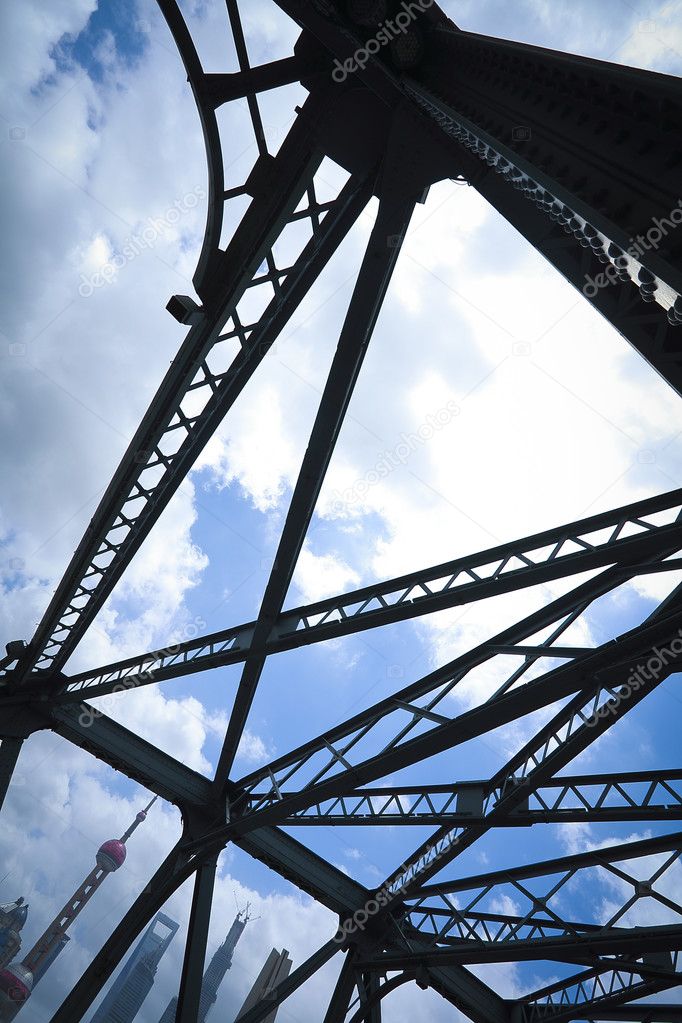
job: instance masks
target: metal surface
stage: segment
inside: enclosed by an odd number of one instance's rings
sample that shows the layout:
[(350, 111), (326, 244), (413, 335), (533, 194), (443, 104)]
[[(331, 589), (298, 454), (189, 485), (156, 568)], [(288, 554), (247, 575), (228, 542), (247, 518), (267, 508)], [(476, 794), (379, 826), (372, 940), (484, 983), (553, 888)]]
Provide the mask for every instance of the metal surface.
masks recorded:
[[(340, 932), (275, 988), (267, 1007), (251, 1009), (246, 1020), (256, 1023), (336, 956), (340, 971), (330, 1005), (318, 1013), (327, 1023), (380, 1022), (384, 997), (408, 982), (432, 988), (475, 1023), (532, 1023), (543, 1020), (673, 1021), (681, 1017), (679, 1004), (655, 1004), (681, 982), (682, 908), (665, 885), (682, 852), (682, 769), (567, 774), (573, 761), (673, 674), (674, 656), (646, 678), (637, 667), (682, 636), (682, 589), (674, 590), (643, 623), (594, 648), (572, 644), (564, 635), (602, 598), (638, 577), (667, 574), (682, 567), (682, 491), (678, 490), (302, 607), (286, 608), (287, 592), (413, 209), (429, 185), (448, 177), (468, 182), (597, 309), (678, 393), (682, 393), (682, 252), (670, 236), (649, 252), (629, 251), (631, 240), (677, 204), (682, 90), (675, 78), (461, 31), (433, 4), (415, 14), (411, 66), (398, 65), (395, 49), (381, 47), (341, 82), (333, 74), (378, 29), (351, 21), (352, 6), (329, 0), (278, 0), (302, 31), (292, 54), (266, 65), (251, 66), (238, 0), (227, 0), (225, 28), (233, 39), (238, 69), (205, 73), (176, 0), (158, 0), (184, 66), (202, 124), (209, 174), (208, 217), (194, 284), (199, 301), (174, 295), (167, 308), (190, 328), (28, 645), (14, 641), (0, 663), (0, 806), (25, 738), (46, 727), (180, 807), (183, 834), (53, 1017), (52, 1023), (79, 1021), (139, 934), (185, 880), (194, 877), (194, 898), (180, 986), (179, 1019), (196, 1021), (217, 856), (230, 841), (339, 915)], [(257, 617), (213, 634), (69, 675), (67, 661), (194, 462), (373, 195), (379, 199), (377, 212)], [(564, 579), (566, 590), (488, 640), (240, 779), (232, 764), (267, 659), (276, 654)], [(243, 665), (215, 778), (208, 780), (102, 714), (86, 700), (231, 664)], [(467, 877), (457, 860), (487, 833), (569, 821), (651, 823), (654, 838)], [(280, 828), (331, 826), (428, 826), (434, 833), (371, 892)], [(387, 787), (382, 779), (542, 710), (544, 723), (493, 777)], [(243, 185), (226, 188), (217, 107), (244, 98), (258, 156)], [(506, 1000), (466, 968), (479, 962), (560, 962), (560, 979), (514, 1000)], [(297, 81), (309, 94), (276, 154), (269, 151), (258, 94)], [(566, 912), (575, 879), (602, 871), (624, 885), (605, 922)], [(448, 697), (481, 666), (499, 669), (500, 684), (490, 698), (463, 711)], [(289, 225), (305, 221), (310, 237), (289, 266), (277, 265), (277, 242)], [(349, 180), (330, 201), (318, 201), (319, 167), (326, 156), (344, 168)], [(227, 247), (220, 246), (225, 206), (236, 197), (250, 201)], [(650, 899), (667, 910), (666, 922), (624, 923), (628, 910)], [(255, 292), (265, 299), (254, 323), (243, 310)], [(611, 285), (585, 289), (585, 282), (608, 271)]]

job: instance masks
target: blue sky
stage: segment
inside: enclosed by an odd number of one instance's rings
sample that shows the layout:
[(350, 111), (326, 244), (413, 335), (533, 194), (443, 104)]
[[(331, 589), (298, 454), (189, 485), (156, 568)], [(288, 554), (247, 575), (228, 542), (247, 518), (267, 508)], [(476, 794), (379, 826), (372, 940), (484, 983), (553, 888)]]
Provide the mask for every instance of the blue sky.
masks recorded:
[[(60, 0), (44, 11), (36, 0), (7, 15), (2, 107), (5, 225), (13, 257), (3, 274), (0, 405), (5, 491), (0, 508), (0, 568), (4, 599), (0, 617), (4, 639), (28, 638), (184, 333), (163, 309), (171, 293), (188, 291), (203, 231), (204, 204), (187, 200), (206, 188), (203, 148), (196, 114), (173, 43), (151, 1)], [(675, 487), (680, 478), (679, 406), (657, 376), (471, 189), (444, 181), (417, 210), (316, 511), (287, 607), (453, 557)], [(254, 618), (375, 208), (370, 206), (225, 421), (69, 666), (75, 670)], [(279, 656), (265, 670), (236, 769), (242, 775), (410, 682), (568, 588), (559, 584)], [(26, 948), (88, 869), (100, 841), (122, 831), (147, 793), (53, 736), (43, 733), (28, 741), (13, 788), (0, 845), (7, 875), (0, 884), (2, 901), (24, 894), (31, 899)], [(682, 5), (678, 2), (450, 2), (442, 4), (460, 27), (679, 74), (682, 68)], [(252, 898), (261, 917), (246, 930), (220, 1005), (227, 1014), (239, 1004), (271, 946), (287, 945), (297, 964), (333, 933), (335, 920), (279, 877), (236, 850), (225, 852), (212, 921), (212, 948), (224, 937), (239, 902)], [(228, 668), (132, 693), (103, 709), (200, 771), (213, 771), (239, 672)], [(128, 862), (83, 912), (58, 975), (41, 985), (30, 1007), (36, 1021), (46, 1019), (180, 833), (176, 810), (159, 804), (131, 842)], [(673, 677), (570, 770), (675, 766), (680, 695)], [(377, 884), (429, 834), (425, 829), (319, 829), (293, 833), (369, 887)], [(488, 836), (456, 862), (459, 875), (628, 838), (634, 829), (606, 824), (603, 830), (552, 826)], [(501, 766), (533, 726), (521, 723), (385, 780), (438, 782), (488, 776)], [(670, 574), (662, 585), (645, 578), (602, 601), (575, 630), (574, 641), (597, 645), (641, 621), (675, 581)], [(449, 401), (460, 413), (385, 479), (339, 510), (337, 499)], [(245, 29), (253, 63), (289, 55), (297, 32), (270, 0), (249, 3)], [(207, 70), (231, 70), (236, 66), (221, 3), (183, 4)], [(140, 1019), (153, 1023), (175, 988), (191, 893), (186, 885), (166, 908), (182, 925)], [(114, 281), (84, 297), (78, 286), (178, 201), (183, 214), (118, 271)], [(255, 152), (243, 104), (222, 111), (227, 182), (242, 181)], [(482, 973), (502, 994), (514, 995), (560, 975), (556, 964), (498, 968)], [(267, 94), (262, 107), (271, 149), (285, 135), (303, 91), (294, 86)], [(397, 1023), (420, 1011), (436, 1023), (453, 1017), (437, 996), (406, 990), (387, 1003), (386, 1018)], [(333, 964), (280, 1012), (286, 1022), (317, 1019), (316, 1006), (327, 997), (339, 965)], [(485, 698), (494, 679), (482, 673), (449, 705), (453, 714)], [(326, 162), (317, 181), (322, 197), (335, 195), (344, 174)], [(599, 913), (610, 890), (595, 885), (574, 912)]]

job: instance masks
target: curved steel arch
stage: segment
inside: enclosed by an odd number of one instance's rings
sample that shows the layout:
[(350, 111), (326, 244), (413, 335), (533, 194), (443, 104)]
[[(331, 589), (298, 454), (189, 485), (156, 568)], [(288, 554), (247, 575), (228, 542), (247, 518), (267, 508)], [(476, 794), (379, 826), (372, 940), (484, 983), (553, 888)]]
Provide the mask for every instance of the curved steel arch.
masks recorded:
[(208, 200), (205, 232), (193, 280), (197, 293), (202, 296), (206, 279), (211, 273), (219, 247), (224, 213), (225, 191), (223, 156), (219, 129), (214, 105), (208, 101), (204, 84), (206, 77), (187, 25), (176, 0), (158, 0), (159, 7), (162, 12), (182, 60), (195, 100), (203, 134), (208, 174)]

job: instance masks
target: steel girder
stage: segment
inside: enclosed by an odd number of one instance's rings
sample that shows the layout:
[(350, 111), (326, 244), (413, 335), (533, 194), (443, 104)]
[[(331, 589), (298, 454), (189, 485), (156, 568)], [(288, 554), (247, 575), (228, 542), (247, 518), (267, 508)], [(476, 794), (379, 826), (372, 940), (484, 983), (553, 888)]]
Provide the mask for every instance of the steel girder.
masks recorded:
[[(494, 696), (480, 706), (455, 716), (433, 711), (434, 705), (445, 698), (473, 667), (491, 658), (486, 644), (461, 657), (397, 694), (240, 780), (236, 785), (251, 801), (249, 820), (276, 821), (318, 802), (378, 778), (514, 720), (523, 715), (574, 695), (574, 699), (556, 717), (574, 729), (564, 741), (577, 751), (578, 741), (588, 745), (609, 722), (599, 715), (593, 725), (584, 723), (613, 697), (613, 690), (599, 675), (608, 666), (619, 665), (623, 683), (633, 666), (659, 642), (663, 643), (676, 634), (682, 611), (668, 618), (652, 623), (618, 639), (616, 650), (610, 642), (519, 686), (519, 673), (515, 671)], [(515, 636), (537, 630), (538, 624), (569, 619), (565, 608), (583, 604), (586, 593), (592, 598), (603, 590), (604, 576), (598, 576), (507, 631)], [(533, 747), (521, 755), (493, 781), (494, 803), (507, 795), (513, 777), (527, 779), (549, 756), (558, 757), (553, 744), (537, 753)], [(393, 736), (376, 756), (355, 761), (351, 751), (380, 723), (385, 729), (387, 717), (394, 721)], [(619, 713), (635, 705), (647, 692), (652, 690), (675, 668), (668, 664), (669, 670), (639, 686)], [(296, 793), (283, 799), (283, 785), (305, 768), (312, 777), (300, 783)], [(255, 803), (252, 793), (266, 780), (270, 788)], [(538, 733), (537, 745), (548, 728), (552, 736), (560, 727), (552, 721)], [(418, 724), (424, 727), (416, 738), (406, 738)], [(311, 763), (318, 752), (326, 754), (324, 761)], [(425, 706), (417, 701), (425, 695), (431, 696)]]
[(518, 939), (510, 943), (492, 942), (463, 942), (446, 949), (440, 949), (427, 953), (423, 951), (398, 954), (386, 953), (361, 962), (361, 968), (378, 973), (412, 970), (419, 970), (426, 966), (440, 963), (469, 965), (496, 962), (553, 961), (589, 964), (597, 957), (627, 954), (632, 965), (618, 963), (621, 969), (636, 973), (641, 971), (646, 975), (645, 963), (638, 964), (632, 959), (651, 952), (669, 952), (677, 950), (682, 942), (682, 926), (669, 925), (647, 928), (646, 934), (639, 934), (636, 928), (607, 930), (581, 937), (547, 937), (528, 940)]
[[(681, 248), (669, 218), (679, 206), (677, 179), (680, 158), (675, 139), (682, 123), (682, 87), (678, 78), (462, 31), (433, 6), (429, 14), (431, 25), (422, 24), (428, 56), (407, 75), (397, 76), (380, 52), (353, 76), (388, 103), (406, 95), (454, 141), (453, 165), (537, 248), (676, 390), (682, 394), (682, 348), (676, 333), (682, 318)], [(297, 0), (278, 0), (278, 5), (319, 40), (342, 64), (361, 46), (336, 2), (320, 5)], [(606, 267), (609, 286), (590, 286)], [(648, 244), (646, 232), (655, 227), (661, 236), (655, 244)]]
[[(381, 955), (383, 969), (413, 970), (428, 963), (470, 963), (556, 960), (590, 967), (586, 971), (522, 999), (513, 1006), (512, 1018), (533, 1019), (546, 1012), (561, 1018), (567, 1002), (576, 1006), (585, 1000), (613, 999), (676, 987), (681, 981), (679, 952), (682, 939), (682, 908), (675, 896), (675, 872), (679, 870), (682, 833), (582, 853), (422, 887), (420, 898), (409, 907), (407, 918), (415, 934), (433, 937), (430, 954)], [(595, 872), (610, 877), (618, 886), (610, 904), (606, 921), (565, 922), (561, 902), (572, 885), (585, 883)], [(627, 922), (628, 914), (635, 917), (642, 900), (653, 900), (678, 922), (644, 929)], [(521, 907), (516, 917), (489, 911), (503, 898)]]
[[(682, 394), (682, 358), (678, 336), (676, 310), (682, 314), (682, 280), (677, 259), (666, 260), (655, 250), (636, 256), (627, 255), (634, 247), (628, 232), (604, 215), (601, 208), (584, 201), (545, 171), (543, 166), (517, 154), (500, 140), (423, 88), (416, 86), (409, 93), (447, 133), (471, 150), (489, 167), (491, 171), (475, 186), (593, 306), (626, 337), (630, 343), (678, 392)], [(658, 209), (660, 213), (675, 211), (678, 207), (676, 198), (669, 197)], [(613, 287), (603, 286), (603, 280), (610, 281), (600, 269), (604, 263), (612, 270)], [(636, 290), (642, 285), (647, 286), (655, 282), (655, 292)], [(650, 309), (643, 304), (644, 298), (654, 303)], [(682, 113), (682, 93), (678, 100)]]
[[(474, 944), (500, 943), (505, 944), (520, 940), (527, 941), (535, 931), (545, 941), (544, 928), (559, 929), (562, 933), (558, 936), (591, 937), (619, 925), (619, 921), (642, 899), (654, 899), (678, 915), (682, 915), (682, 907), (662, 889), (662, 882), (671, 886), (682, 845), (682, 831), (671, 834), (603, 848), (524, 865), (422, 886), (419, 897), (409, 904), (410, 924), (421, 933), (432, 935), (439, 943), (452, 936), (458, 939), (463, 935)], [(603, 926), (588, 922), (567, 922), (551, 905), (552, 899), (558, 905), (578, 873), (583, 871), (609, 874), (623, 883), (626, 893), (618, 903), (615, 895), (608, 920)], [(490, 911), (490, 905), (499, 901), (505, 893), (522, 906), (511, 924), (511, 917)], [(489, 930), (497, 917), (501, 924), (493, 937)], [(646, 881), (636, 876), (641, 866), (640, 873), (648, 869), (649, 875)], [(636, 862), (658, 857), (654, 865)], [(543, 884), (528, 885), (528, 881), (543, 878)], [(587, 874), (581, 874), (581, 880), (587, 880)]]
[(348, 1011), (354, 1000), (358, 977), (354, 966), (352, 953), (348, 952), (345, 959), (326, 1013), (324, 1017), (324, 1023), (343, 1023), (347, 1016)]
[[(407, 918), (412, 929), (403, 933), (433, 938), (430, 952), (385, 954), (363, 964), (377, 969), (412, 971), (437, 963), (471, 963), (556, 960), (589, 967), (585, 971), (513, 1003), (511, 1019), (536, 1019), (544, 1014), (569, 1019), (565, 1008), (579, 1009), (584, 1001), (615, 1001), (678, 986), (682, 978), (680, 954), (682, 907), (675, 898), (675, 873), (678, 869), (682, 840), (681, 833), (612, 847), (423, 887), (421, 897), (409, 908)], [(609, 906), (608, 919), (602, 922), (566, 922), (561, 910), (566, 890), (588, 879), (585, 875), (596, 872), (609, 876), (621, 887)], [(640, 900), (652, 899), (677, 919), (677, 923), (647, 928), (624, 926), (628, 914), (636, 914)], [(520, 905), (519, 916), (494, 913), (485, 907), (499, 903), (502, 898)]]
[[(629, 645), (626, 644), (619, 652), (619, 660), (623, 657), (628, 655), (631, 651), (631, 644)], [(670, 622), (664, 620), (664, 624), (663, 628), (664, 630), (662, 634), (666, 634), (666, 630), (670, 629)], [(200, 848), (205, 845), (205, 839), (199, 841), (198, 846)], [(194, 846), (190, 845), (189, 848), (192, 851), (196, 851), (197, 843), (194, 843)], [(260, 829), (250, 833), (252, 835), (254, 834), (257, 835), (260, 833)], [(516, 792), (521, 791), (521, 786), (516, 785)], [(580, 694), (582, 699), (584, 703), (584, 696)], [(258, 817), (258, 814), (255, 814), (256, 818)], [(647, 635), (647, 639), (651, 638)], [(641, 651), (641, 647), (640, 649), (639, 653)], [(677, 621), (677, 618), (674, 619)], [(575, 755), (574, 753), (571, 755)], [(601, 686), (598, 687), (601, 688)], [(183, 877), (184, 880), (184, 874)]]
[(13, 736), (4, 736), (0, 741), (0, 811), (3, 805), (10, 782), (20, 754), (23, 740)]
[[(60, 670), (189, 469), (369, 199), (373, 181), (352, 179), (317, 224), (318, 206), (307, 206), (314, 233), (293, 266), (279, 270), (275, 263), (272, 245), (288, 224), (302, 219), (297, 207), (314, 185), (314, 175), (323, 155), (315, 146), (314, 125), (328, 112), (323, 100), (305, 106), (273, 163), (272, 174), (277, 186), (252, 203), (224, 255), (225, 265), (234, 268), (221, 281), (220, 289), (200, 312), (121, 463), (43, 619), (12, 680), (15, 686), (24, 683), (30, 667), (43, 672)], [(249, 290), (263, 297), (275, 293), (256, 324), (240, 318), (240, 302)], [(221, 368), (228, 357), (233, 356), (227, 371)], [(263, 263), (275, 268), (261, 273)]]
[(282, 533), (241, 676), (216, 773), (216, 784), (224, 792), (251, 705), (266, 659), (266, 654), (261, 651), (282, 608), (321, 488), (398, 256), (403, 238), (417, 198), (410, 175), (398, 178), (400, 187), (391, 184), (397, 177), (397, 162), (404, 154), (391, 146), (382, 174), (388, 180), (384, 184), (378, 212), (351, 300), (296, 484), (294, 488)]
[(607, 1009), (600, 1008), (599, 1019), (603, 1020), (628, 1022), (629, 1021), (643, 1021), (643, 1023), (653, 1023), (657, 1021), (661, 1023), (677, 1023), (682, 1017), (682, 1005), (674, 1005), (670, 1003), (639, 1003), (632, 1007), (624, 1006)]
[[(682, 770), (556, 777), (529, 793), (526, 803), (500, 822), (500, 826), (525, 827), (538, 823), (675, 820), (682, 819)], [(358, 789), (306, 808), (281, 822), (287, 826), (370, 826), (379, 824), (404, 825), (436, 825), (449, 821), (452, 825), (483, 824), (485, 819), (487, 779), (450, 785), (377, 787)], [(254, 793), (250, 799), (256, 804), (262, 799), (262, 794)]]
[[(195, 895), (181, 983), (182, 1020), (195, 1019), (217, 852), (231, 840), (348, 921), (375, 896), (273, 825), (422, 823), (438, 830), (382, 887), (389, 899), (366, 932), (328, 943), (280, 986), (271, 1005), (278, 1004), (341, 949), (346, 957), (326, 1020), (380, 1020), (381, 998), (409, 979), (434, 988), (476, 1022), (531, 1023), (541, 1019), (675, 1019), (676, 1008), (623, 1004), (678, 984), (679, 925), (632, 928), (617, 923), (678, 860), (679, 834), (452, 882), (428, 883), (491, 828), (577, 820), (679, 820), (681, 771), (569, 776), (558, 773), (675, 670), (667, 663), (650, 679), (637, 675), (639, 660), (658, 655), (682, 625), (682, 601), (679, 589), (641, 626), (593, 650), (560, 644), (563, 634), (598, 598), (640, 575), (680, 569), (680, 490), (305, 607), (281, 609), (414, 202), (429, 183), (454, 175), (470, 182), (591, 302), (678, 391), (682, 390), (680, 245), (666, 235), (655, 251), (630, 251), (629, 241), (676, 202), (674, 134), (682, 124), (682, 94), (677, 79), (461, 32), (433, 4), (416, 19), (426, 57), (406, 74), (382, 51), (354, 72), (351, 86), (332, 85), (332, 61), (350, 58), (370, 30), (350, 21), (345, 4), (283, 0), (278, 4), (303, 30), (292, 57), (251, 67), (236, 0), (226, 4), (240, 71), (205, 74), (175, 0), (158, 0), (185, 66), (201, 119), (209, 169), (209, 208), (205, 237), (194, 281), (200, 303), (175, 295), (168, 309), (190, 329), (28, 647), (13, 642), (0, 665), (0, 803), (26, 735), (47, 727), (177, 804), (183, 813), (184, 834), (54, 1017), (60, 1023), (79, 1019), (146, 923), (183, 881), (195, 874)], [(372, 195), (380, 197), (379, 212), (298, 482), (273, 571), (256, 621), (68, 677), (63, 667), (188, 470)], [(435, 672), (242, 779), (227, 778), (265, 659), (270, 654), (597, 570), (592, 578)], [(245, 664), (215, 781), (197, 775), (81, 700), (231, 663)], [(519, 717), (563, 701), (563, 706), (493, 778), (427, 787), (358, 788)], [(580, 974), (507, 1003), (464, 968), (478, 956), (492, 961), (551, 958), (585, 967)], [(606, 924), (568, 921), (547, 902), (581, 870), (609, 870), (635, 893)], [(244, 184), (226, 188), (216, 109), (243, 96), (251, 116), (258, 157)], [(279, 152), (269, 153), (257, 93), (299, 80), (310, 93)], [(458, 715), (442, 702), (472, 670), (513, 655), (520, 661), (486, 703)], [(348, 170), (349, 181), (330, 202), (318, 201), (314, 176), (325, 154)], [(308, 222), (310, 237), (290, 266), (278, 266), (274, 246), (288, 226)], [(502, 914), (482, 903), (505, 884), (529, 899), (528, 912)], [(220, 247), (224, 205), (238, 195), (252, 200), (229, 245)], [(616, 863), (668, 854), (652, 882), (642, 882)], [(559, 870), (563, 879), (541, 899), (523, 883)], [(610, 287), (584, 288), (603, 266), (616, 277)], [(258, 293), (262, 314), (253, 320), (240, 303)], [(477, 884), (482, 888), (465, 907), (454, 901)], [(654, 898), (679, 916), (679, 905), (659, 891)], [(357, 751), (382, 734), (378, 751), (369, 756)], [(387, 968), (402, 972), (382, 983)]]
[[(606, 960), (604, 964), (576, 975), (570, 980), (551, 985), (512, 1005), (511, 1020), (515, 1023), (532, 1023), (536, 1021), (550, 1019), (558, 1022), (584, 1018), (594, 1012), (599, 1015), (601, 1009), (606, 1009), (677, 987), (680, 981), (680, 953), (660, 955), (661, 965), (645, 966), (635, 969), (617, 959)], [(653, 953), (651, 958), (659, 958), (658, 953)]]
[[(498, 773), (490, 782), (487, 794), (485, 825), (470, 825), (454, 831), (447, 823), (439, 828), (434, 837), (417, 851), (412, 862), (388, 880), (387, 886), (392, 893), (409, 893), (422, 888), (423, 884), (478, 840), (487, 829), (525, 803), (528, 792), (552, 777), (632, 709), (662, 682), (663, 678), (654, 679), (647, 685), (635, 691), (615, 690), (599, 679), (598, 675), (571, 699)], [(636, 663), (639, 651), (631, 664)]]
[[(577, 600), (579, 607), (585, 606), (585, 585), (577, 588), (578, 593), (572, 593), (567, 602), (566, 598), (559, 598), (558, 604), (560, 612), (565, 616), (567, 607), (574, 606)], [(604, 581), (603, 576), (608, 576), (608, 584), (614, 583), (614, 579), (621, 579), (621, 576), (613, 570), (608, 570), (597, 577), (597, 579), (589, 584), (590, 588), (589, 592), (592, 594), (599, 592), (604, 588)], [(82, 712), (81, 708), (63, 708), (57, 712), (64, 717), (62, 719), (70, 720), (71, 727), (74, 728), (73, 720), (77, 720), (77, 711)], [(186, 869), (180, 872), (176, 869), (172, 873), (173, 883), (173, 888), (182, 880), (189, 875)], [(618, 653), (618, 660), (622, 662), (622, 658), (626, 656), (631, 650), (632, 643), (629, 645), (622, 646)], [(95, 721), (96, 725), (103, 726), (112, 731), (111, 723), (107, 722), (100, 717), (95, 716)], [(552, 608), (549, 612), (544, 613), (545, 619), (551, 621), (555, 620), (556, 614), (556, 608)], [(92, 976), (87, 977), (86, 991), (92, 985)], [(251, 833), (251, 835), (258, 835), (266, 829), (259, 827), (257, 831)], [(661, 635), (665, 634), (669, 627), (670, 623), (666, 622)], [(95, 727), (92, 731), (93, 738), (98, 733)], [(113, 726), (113, 731), (118, 731), (121, 726)], [(190, 848), (190, 852), (196, 853), (196, 849)], [(68, 1012), (72, 1011), (72, 1007), (69, 1003)], [(166, 898), (170, 889), (166, 887)], [(301, 884), (301, 877), (299, 874), (298, 883)], [(147, 910), (147, 912), (153, 912), (153, 907)], [(651, 633), (645, 638), (650, 639), (652, 634)], [(84, 733), (88, 732), (88, 729), (83, 728)], [(235, 834), (235, 839), (242, 844)], [(201, 839), (199, 845), (205, 844)], [(82, 706), (87, 709), (87, 704)], [(258, 813), (254, 816), (258, 819)], [(536, 626), (535, 621), (532, 626)], [(143, 921), (139, 927), (143, 926)], [(192, 872), (190, 867), (189, 873)], [(659, 624), (659, 632), (661, 627)], [(63, 1018), (68, 1018), (68, 1015)], [(183, 867), (185, 865), (183, 860)], [(637, 649), (641, 650), (641, 647)]]
[[(647, 558), (671, 538), (682, 536), (679, 514), (682, 507), (682, 491), (677, 490), (658, 498), (648, 499), (504, 545), (381, 583), (280, 613), (260, 647), (266, 655), (400, 621), (608, 565), (632, 566), (638, 564), (644, 573)], [(65, 680), (64, 689), (71, 699), (91, 698), (245, 660), (255, 643), (255, 621), (234, 628), (107, 665), (93, 672), (82, 672)], [(678, 569), (682, 563), (662, 557), (648, 570), (661, 571)]]
[(197, 867), (195, 875), (193, 896), (179, 990), (176, 1014), (176, 1023), (194, 1023), (198, 1017), (202, 987), (205, 960), (218, 857), (215, 853)]

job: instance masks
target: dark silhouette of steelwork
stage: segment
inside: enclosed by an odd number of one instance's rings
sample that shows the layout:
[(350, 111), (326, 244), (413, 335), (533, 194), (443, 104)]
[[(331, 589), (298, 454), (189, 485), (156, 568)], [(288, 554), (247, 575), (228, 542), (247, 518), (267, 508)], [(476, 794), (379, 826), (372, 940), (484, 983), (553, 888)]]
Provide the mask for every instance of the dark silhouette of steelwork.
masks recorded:
[[(640, 625), (597, 647), (568, 646), (561, 638), (598, 600), (634, 578), (682, 568), (681, 489), (305, 607), (285, 608), (289, 585), (415, 203), (438, 181), (453, 178), (471, 185), (574, 286), (678, 393), (682, 393), (682, 233), (671, 230), (680, 220), (682, 89), (677, 78), (459, 30), (436, 5), (375, 0), (276, 0), (302, 30), (291, 56), (262, 66), (250, 65), (237, 0), (225, 0), (239, 71), (205, 73), (176, 0), (158, 0), (194, 93), (205, 139), (210, 190), (205, 238), (193, 282), (197, 298), (173, 295), (167, 309), (190, 328), (30, 642), (12, 641), (0, 666), (0, 803), (5, 794), (24, 739), (47, 727), (179, 807), (184, 833), (54, 1015), (52, 1023), (79, 1021), (136, 938), (184, 881), (194, 876), (194, 893), (178, 999), (177, 1020), (197, 1023), (217, 856), (231, 841), (339, 915), (339, 932), (244, 1015), (243, 1023), (260, 1022), (334, 956), (344, 961), (323, 1023), (380, 1019), (382, 998), (407, 982), (433, 988), (476, 1023), (532, 1023), (543, 1020), (678, 1020), (680, 1006), (656, 1002), (681, 982), (682, 907), (660, 888), (682, 852), (680, 827), (642, 841), (470, 877), (457, 870), (457, 858), (490, 831), (564, 821), (674, 822), (680, 819), (680, 770), (564, 776), (573, 761), (675, 672), (682, 633), (682, 587), (676, 588)], [(69, 676), (66, 662), (194, 462), (373, 195), (379, 208), (359, 271), (257, 618), (206, 637)], [(569, 591), (454, 660), (240, 779), (234, 772), (234, 758), (266, 660), (277, 653), (574, 575)], [(86, 699), (228, 664), (243, 665), (215, 778), (210, 781), (90, 707)], [(373, 892), (282, 831), (283, 825), (431, 825), (435, 833)], [(386, 789), (380, 779), (537, 710), (554, 707), (549, 721), (491, 778)], [(245, 181), (233, 187), (225, 179), (216, 109), (233, 99), (247, 102), (259, 155)], [(505, 999), (466, 968), (473, 963), (561, 963), (560, 980), (515, 999)], [(604, 871), (619, 879), (625, 892), (606, 923), (565, 919), (565, 885)], [(299, 81), (308, 94), (278, 152), (270, 152), (259, 109), (260, 92)], [(503, 664), (510, 655), (522, 658), (490, 700), (458, 713), (445, 699), (477, 666)], [(622, 921), (642, 899), (659, 903), (675, 922), (633, 928)], [(329, 201), (318, 199), (318, 171), (325, 156), (346, 170), (347, 181)], [(306, 225), (308, 239), (288, 265), (279, 265), (276, 245), (292, 225)], [(236, 196), (250, 201), (233, 237), (221, 248), (224, 207)], [(495, 895), (513, 894), (515, 915), (490, 908)], [(261, 315), (247, 315), (245, 297), (261, 299)]]

